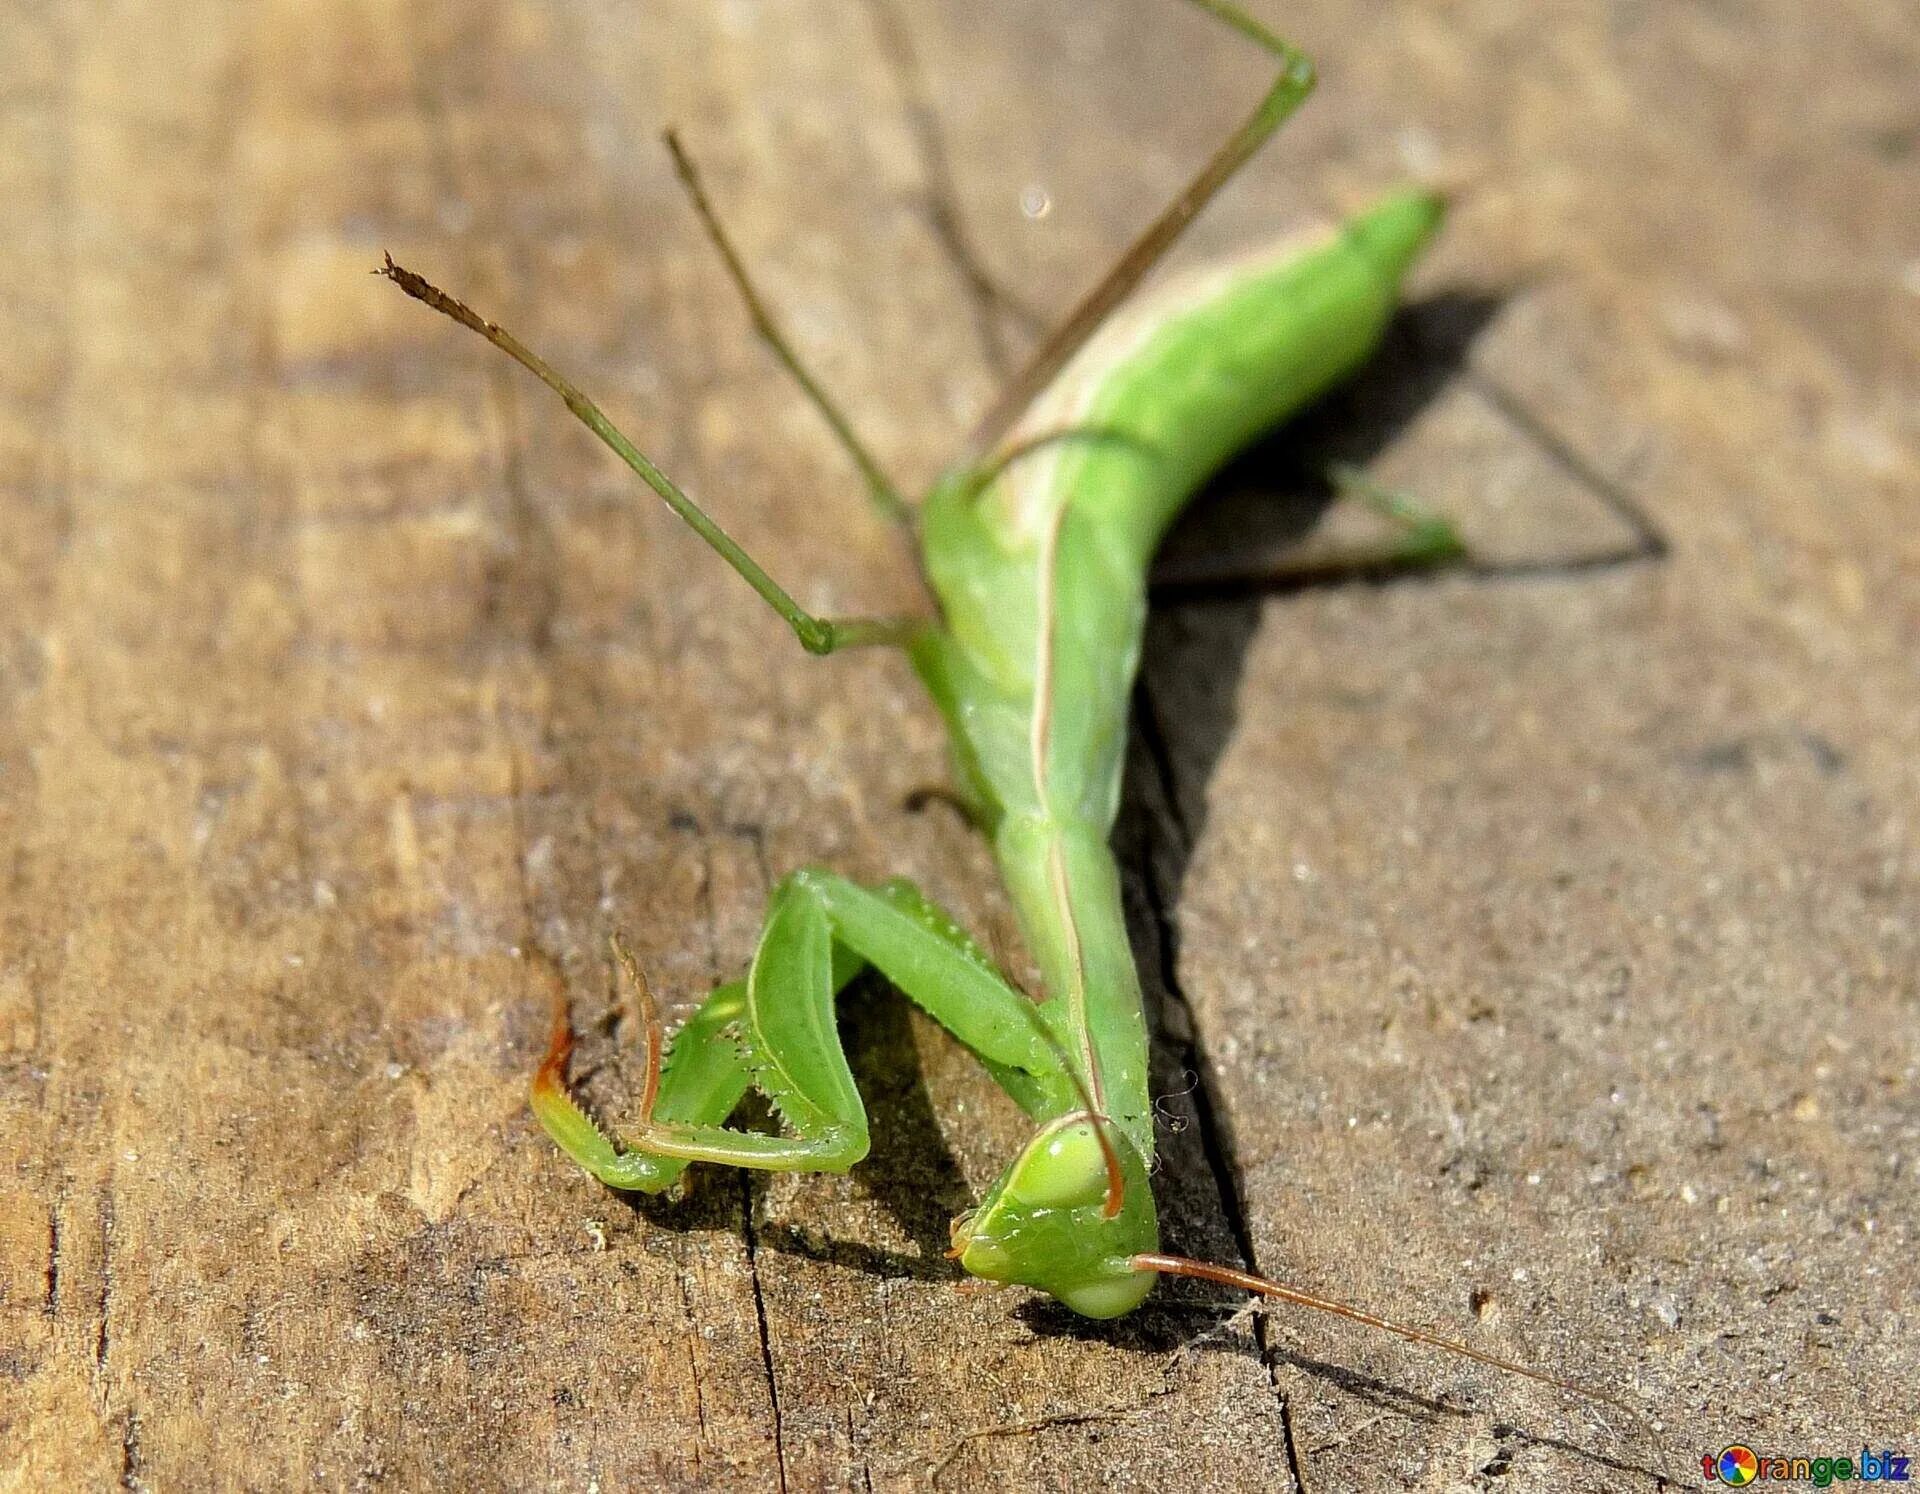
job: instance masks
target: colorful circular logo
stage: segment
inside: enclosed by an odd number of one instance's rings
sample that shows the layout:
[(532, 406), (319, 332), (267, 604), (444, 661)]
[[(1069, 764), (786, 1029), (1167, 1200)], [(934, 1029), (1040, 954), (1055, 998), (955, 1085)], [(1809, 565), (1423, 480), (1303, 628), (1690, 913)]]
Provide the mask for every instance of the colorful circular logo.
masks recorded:
[(1722, 1450), (1717, 1459), (1716, 1470), (1719, 1480), (1728, 1485), (1738, 1487), (1752, 1483), (1758, 1474), (1758, 1460), (1753, 1451), (1742, 1445), (1732, 1445)]

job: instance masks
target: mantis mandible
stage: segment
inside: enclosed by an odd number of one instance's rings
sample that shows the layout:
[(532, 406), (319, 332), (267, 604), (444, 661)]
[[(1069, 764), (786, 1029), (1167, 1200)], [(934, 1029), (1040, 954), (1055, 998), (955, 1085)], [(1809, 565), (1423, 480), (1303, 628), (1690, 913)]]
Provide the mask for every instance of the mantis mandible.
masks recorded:
[[(1045, 999), (1021, 991), (947, 914), (902, 880), (870, 888), (817, 868), (793, 872), (774, 890), (757, 950), (744, 977), (715, 989), (667, 1045), (639, 967), (616, 941), (618, 958), (641, 999), (648, 1055), (636, 1122), (613, 1139), (570, 1096), (565, 1073), (573, 1038), (563, 1003), (530, 1103), (552, 1140), (598, 1180), (616, 1189), (662, 1192), (694, 1161), (768, 1170), (846, 1171), (868, 1153), (868, 1120), (836, 1031), (836, 993), (871, 966), (974, 1053), (1038, 1128), (974, 1210), (953, 1222), (951, 1254), (971, 1276), (1038, 1288), (1089, 1318), (1113, 1318), (1137, 1307), (1162, 1273), (1196, 1276), (1337, 1314), (1586, 1396), (1592, 1392), (1429, 1333), (1310, 1296), (1260, 1276), (1161, 1253), (1148, 1171), (1155, 1144), (1146, 1022), (1108, 836), (1118, 810), (1127, 713), (1143, 637), (1147, 567), (1161, 535), (1206, 478), (1237, 450), (1357, 369), (1385, 330), (1407, 268), (1440, 225), (1442, 198), (1419, 187), (1394, 191), (1317, 241), (1280, 247), (1172, 282), (1122, 308), (1144, 275), (1210, 199), (1305, 100), (1316, 80), (1310, 59), (1228, 0), (1188, 0), (1270, 52), (1279, 74), (1256, 108), (1033, 356), (981, 423), (965, 456), (909, 505), (796, 354), (764, 305), (677, 138), (666, 136), (677, 171), (759, 334), (798, 382), (862, 474), (878, 511), (913, 535), (938, 615), (929, 619), (813, 616), (565, 378), (509, 333), (389, 259), (383, 272), (409, 294), (475, 331), (537, 375), (776, 611), (811, 655), (864, 646), (903, 649), (948, 725), (957, 794), (990, 839)], [(1409, 524), (1405, 557), (1433, 561), (1459, 549), (1449, 525), (1395, 508)], [(760, 1090), (784, 1122), (780, 1135), (743, 1131), (725, 1124), (750, 1087)]]

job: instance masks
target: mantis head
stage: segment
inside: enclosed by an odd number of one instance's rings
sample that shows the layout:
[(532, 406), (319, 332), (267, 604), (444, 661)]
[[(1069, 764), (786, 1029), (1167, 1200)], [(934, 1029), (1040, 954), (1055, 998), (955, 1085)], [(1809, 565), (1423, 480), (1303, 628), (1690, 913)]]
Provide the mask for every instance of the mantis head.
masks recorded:
[(1110, 1123), (1081, 1110), (1044, 1125), (997, 1181), (977, 1210), (954, 1221), (952, 1255), (974, 1277), (1042, 1289), (1082, 1316), (1099, 1319), (1119, 1317), (1139, 1306), (1161, 1274), (1193, 1277), (1336, 1316), (1637, 1414), (1617, 1399), (1420, 1329), (1376, 1316), (1240, 1269), (1158, 1253), (1157, 1221), (1145, 1170), (1135, 1147)]
[(1111, 1126), (1099, 1126), (1083, 1113), (1062, 1117), (1041, 1128), (995, 1183), (977, 1210), (954, 1223), (952, 1252), (969, 1274), (989, 1280), (1026, 1285), (1046, 1292), (1080, 1315), (1102, 1319), (1120, 1316), (1135, 1308), (1152, 1289), (1156, 1273), (1136, 1266), (1133, 1256), (1157, 1249), (1157, 1220), (1144, 1166), (1132, 1145)]
[(1246, 1271), (1158, 1253), (1157, 1220), (1144, 1167), (1134, 1146), (1114, 1127), (1082, 1110), (1044, 1125), (993, 1186), (978, 1209), (954, 1222), (952, 1254), (971, 1275), (993, 1281), (1026, 1285), (1047, 1292), (1076, 1313), (1095, 1319), (1117, 1318), (1139, 1306), (1161, 1274), (1192, 1277), (1337, 1316), (1636, 1414), (1615, 1398), (1416, 1328), (1369, 1314)]

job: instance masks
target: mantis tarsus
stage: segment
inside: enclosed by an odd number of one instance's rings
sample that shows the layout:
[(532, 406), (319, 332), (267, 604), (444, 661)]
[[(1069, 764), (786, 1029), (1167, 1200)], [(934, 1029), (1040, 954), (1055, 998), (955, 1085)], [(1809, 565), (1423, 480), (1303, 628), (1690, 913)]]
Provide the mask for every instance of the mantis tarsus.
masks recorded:
[[(760, 1169), (845, 1171), (868, 1152), (868, 1121), (836, 1032), (836, 993), (871, 965), (977, 1055), (1038, 1128), (974, 1211), (953, 1223), (951, 1255), (973, 1276), (1039, 1288), (1085, 1316), (1111, 1318), (1136, 1308), (1162, 1273), (1203, 1277), (1346, 1317), (1586, 1396), (1593, 1393), (1519, 1364), (1238, 1271), (1161, 1253), (1148, 1171), (1154, 1147), (1146, 1025), (1108, 835), (1117, 812), (1128, 703), (1143, 636), (1146, 568), (1161, 535), (1206, 477), (1238, 449), (1356, 369), (1387, 326), (1405, 271), (1441, 222), (1442, 199), (1424, 188), (1395, 191), (1312, 244), (1284, 246), (1176, 281), (1121, 309), (1121, 303), (1203, 206), (1304, 100), (1315, 82), (1311, 61), (1228, 0), (1189, 0), (1269, 51), (1279, 74), (1259, 105), (1034, 355), (979, 427), (966, 456), (909, 505), (796, 354), (764, 305), (676, 137), (666, 136), (677, 170), (759, 333), (820, 412), (863, 475), (878, 511), (913, 534), (938, 616), (921, 620), (813, 616), (572, 385), (512, 335), (389, 259), (383, 271), (407, 292), (477, 332), (537, 375), (783, 618), (809, 653), (880, 645), (903, 649), (947, 722), (958, 794), (991, 841), (1046, 999), (1020, 991), (949, 917), (904, 881), (866, 888), (824, 870), (799, 870), (777, 886), (750, 970), (712, 993), (667, 1045), (636, 962), (615, 946), (644, 1010), (647, 1058), (638, 1122), (613, 1141), (570, 1097), (565, 1072), (572, 1039), (564, 1005), (530, 1099), (557, 1145), (595, 1177), (614, 1188), (661, 1192), (694, 1160)], [(1404, 558), (1433, 561), (1459, 549), (1450, 527), (1385, 502), (1409, 526)], [(750, 1086), (762, 1092), (785, 1123), (779, 1135), (725, 1125)]]

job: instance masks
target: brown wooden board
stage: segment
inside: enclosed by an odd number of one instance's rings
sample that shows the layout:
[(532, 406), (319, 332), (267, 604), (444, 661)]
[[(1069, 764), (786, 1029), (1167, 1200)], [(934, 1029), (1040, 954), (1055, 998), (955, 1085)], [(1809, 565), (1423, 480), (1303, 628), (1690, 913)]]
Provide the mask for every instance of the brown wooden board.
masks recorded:
[[(1181, 253), (1237, 248), (1418, 172), (1460, 183), (1457, 209), (1381, 359), (1344, 398), (1242, 464), (1175, 539), (1160, 570), (1121, 836), (1171, 1117), (1159, 1183), (1174, 1241), (1600, 1384), (1653, 1425), (1343, 1326), (1171, 1289), (1124, 1323), (1093, 1328), (1013, 1293), (956, 1293), (944, 1233), (1023, 1135), (1021, 1119), (950, 1042), (877, 986), (848, 997), (847, 1038), (875, 1123), (874, 1157), (849, 1177), (758, 1179), (698, 1168), (683, 1200), (628, 1204), (566, 1165), (523, 1108), (556, 979), (574, 991), (586, 1090), (615, 1116), (632, 1085), (602, 940), (622, 927), (677, 1013), (746, 960), (771, 881), (800, 864), (915, 878), (983, 931), (1008, 925), (984, 849), (944, 810), (905, 807), (944, 767), (937, 723), (897, 658), (805, 659), (771, 616), (517, 369), (367, 274), (384, 249), (463, 292), (567, 368), (814, 607), (884, 611), (917, 605), (913, 573), (826, 434), (753, 339), (654, 138), (677, 122), (794, 338), (909, 484), (935, 473), (1044, 321), (1069, 304), (1264, 86), (1258, 56), (1169, 0), (467, 0), (179, 0), (164, 8), (31, 0), (0, 12), (0, 1488), (1627, 1489), (1686, 1483), (1724, 1442), (1817, 1455), (1914, 1442), (1920, 1155), (1920, 239), (1920, 27), (1889, 4), (1297, 3), (1263, 10), (1320, 59), (1323, 90)], [(1355, 459), (1460, 519), (1475, 561), (1433, 578), (1328, 575), (1366, 526), (1324, 506), (1323, 457)]]

